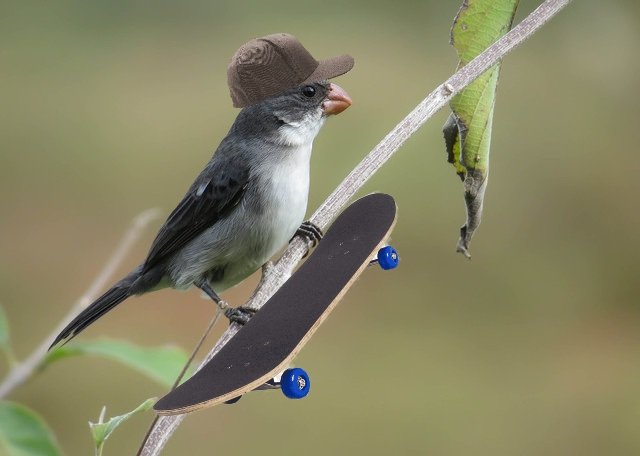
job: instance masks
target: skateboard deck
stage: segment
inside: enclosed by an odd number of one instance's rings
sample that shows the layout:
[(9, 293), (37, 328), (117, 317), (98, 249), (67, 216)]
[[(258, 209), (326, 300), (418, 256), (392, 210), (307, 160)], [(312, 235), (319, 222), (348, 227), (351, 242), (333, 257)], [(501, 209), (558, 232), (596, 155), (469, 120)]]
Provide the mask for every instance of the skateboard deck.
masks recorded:
[(182, 414), (229, 401), (259, 387), (283, 371), (304, 346), (351, 286), (368, 265), (371, 259), (389, 236), (396, 220), (396, 207), (394, 199), (390, 195), (375, 193), (357, 200), (341, 213), (306, 261), (264, 305), (212, 359), (189, 379), (158, 401), (153, 408), (161, 415)]

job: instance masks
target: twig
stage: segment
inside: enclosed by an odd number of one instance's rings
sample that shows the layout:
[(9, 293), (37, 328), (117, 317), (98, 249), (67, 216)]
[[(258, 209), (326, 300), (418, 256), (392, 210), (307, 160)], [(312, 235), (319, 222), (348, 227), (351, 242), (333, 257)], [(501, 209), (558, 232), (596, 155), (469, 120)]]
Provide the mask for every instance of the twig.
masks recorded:
[[(459, 70), (430, 94), (410, 113), (362, 160), (325, 201), (312, 216), (311, 221), (324, 229), (362, 185), (388, 160), (413, 133), (448, 102), (455, 95), (483, 73), (502, 59), (505, 55), (532, 35), (550, 19), (572, 1), (570, 0), (546, 0), (519, 24), (465, 66)], [(261, 307), (287, 279), (306, 251), (306, 244), (301, 238), (295, 238), (289, 245), (280, 259), (266, 275), (254, 294), (245, 305), (257, 309)], [(140, 454), (144, 456), (157, 456), (186, 415), (160, 416), (150, 434)], [(240, 327), (234, 323), (225, 332), (201, 364), (199, 369), (205, 364), (236, 334)]]
[(45, 358), (49, 348), (54, 339), (79, 312), (85, 308), (97, 297), (99, 292), (106, 286), (109, 279), (120, 265), (133, 245), (137, 242), (143, 231), (149, 223), (158, 217), (161, 212), (157, 209), (149, 209), (136, 216), (132, 224), (125, 234), (107, 263), (85, 292), (75, 303), (69, 312), (47, 338), (23, 361), (15, 365), (9, 372), (0, 386), (0, 398), (7, 396), (13, 389), (27, 381)]

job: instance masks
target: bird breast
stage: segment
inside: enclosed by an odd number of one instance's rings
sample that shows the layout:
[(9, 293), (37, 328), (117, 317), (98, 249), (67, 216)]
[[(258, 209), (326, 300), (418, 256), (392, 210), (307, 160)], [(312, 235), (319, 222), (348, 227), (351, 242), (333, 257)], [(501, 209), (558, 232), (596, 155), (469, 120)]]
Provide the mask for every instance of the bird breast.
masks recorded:
[(265, 244), (269, 245), (266, 254), (268, 258), (285, 245), (294, 234), (302, 222), (306, 213), (309, 189), (309, 167), (312, 144), (288, 148), (282, 154), (281, 159), (267, 162), (262, 165), (267, 169), (261, 170), (260, 175), (264, 182), (263, 188), (265, 193), (262, 197), (264, 226), (271, 241)]

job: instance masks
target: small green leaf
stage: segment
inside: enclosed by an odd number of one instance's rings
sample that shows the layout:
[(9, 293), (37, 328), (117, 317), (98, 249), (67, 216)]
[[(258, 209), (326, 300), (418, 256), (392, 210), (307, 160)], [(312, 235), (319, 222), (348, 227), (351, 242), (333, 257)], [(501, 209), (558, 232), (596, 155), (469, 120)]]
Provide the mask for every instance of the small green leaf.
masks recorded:
[(61, 456), (55, 437), (46, 424), (35, 412), (22, 405), (6, 401), (0, 401), (0, 454), (8, 456)]
[(89, 422), (90, 429), (96, 448), (96, 454), (101, 454), (104, 443), (117, 427), (134, 415), (146, 411), (150, 409), (157, 400), (157, 398), (150, 398), (145, 401), (135, 409), (128, 413), (110, 418), (107, 422), (103, 422), (103, 417), (106, 407), (102, 411), (98, 423)]
[(45, 366), (60, 359), (80, 355), (93, 355), (105, 357), (122, 363), (144, 374), (157, 381), (166, 387), (170, 388), (186, 363), (188, 359), (186, 352), (176, 346), (152, 347), (141, 347), (128, 342), (104, 339), (86, 342), (78, 341), (56, 348), (50, 352), (44, 362)]
[[(452, 113), (443, 127), (448, 158), (463, 181), (464, 193), (467, 212), (467, 220), (461, 228), (457, 251), (470, 258), (469, 245), (474, 232), (480, 224), (489, 169), (489, 157), (495, 96), (500, 68), (500, 64), (496, 64), (453, 98), (450, 104)], [(518, 4), (518, 0), (464, 0), (463, 4), (455, 18), (451, 32), (451, 41), (459, 56), (459, 68), (468, 63), (509, 30)]]

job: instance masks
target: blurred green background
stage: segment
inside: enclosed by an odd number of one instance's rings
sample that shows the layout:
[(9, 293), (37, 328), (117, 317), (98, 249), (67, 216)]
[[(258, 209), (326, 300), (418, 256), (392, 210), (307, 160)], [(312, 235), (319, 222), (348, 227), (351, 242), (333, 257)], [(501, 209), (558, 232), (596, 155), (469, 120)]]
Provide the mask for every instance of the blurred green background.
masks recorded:
[[(374, 269), (364, 275), (296, 360), (313, 375), (313, 391), (305, 401), (286, 401), (278, 394), (254, 393), (233, 406), (208, 409), (188, 417), (168, 445), (165, 454), (390, 454), (583, 454), (640, 454), (640, 314), (638, 177), (640, 5), (630, 1), (577, 1), (503, 62), (493, 131), (492, 162), (483, 223), (473, 240), (471, 262), (455, 252), (458, 229), (465, 219), (461, 183), (446, 160), (441, 131), (447, 112), (428, 122), (360, 192), (385, 191), (396, 196), (400, 215), (392, 241), (402, 254), (401, 268), (388, 274)], [(280, 31), (292, 32), (319, 58), (348, 52), (356, 58), (355, 70), (336, 81), (350, 93), (355, 105), (327, 123), (314, 145), (310, 214), (351, 169), (408, 111), (454, 70), (457, 56), (448, 42), (451, 22), (461, 1), (356, 1), (349, 2), (65, 1), (0, 3), (0, 300), (7, 308), (17, 354), (23, 358), (46, 336), (98, 272), (134, 216), (150, 206), (170, 211), (215, 149), (236, 115), (226, 89), (226, 65), (237, 48), (250, 38)], [(74, 358), (56, 364), (10, 396), (38, 410), (52, 427), (67, 455), (90, 454), (91, 442), (86, 423), (106, 404), (111, 415), (127, 411), (164, 389), (135, 372), (103, 359)], [(183, 293), (168, 290), (130, 300), (81, 335), (85, 340), (106, 335), (149, 345), (175, 343), (189, 350), (196, 342), (214, 309), (194, 291)], [(127, 423), (106, 444), (105, 455), (133, 454), (153, 417), (150, 412)], [(122, 275), (143, 258), (161, 220), (157, 221), (128, 257)], [(229, 301), (240, 304), (252, 291), (256, 279), (225, 294)], [(516, 23), (539, 2), (522, 0)]]

